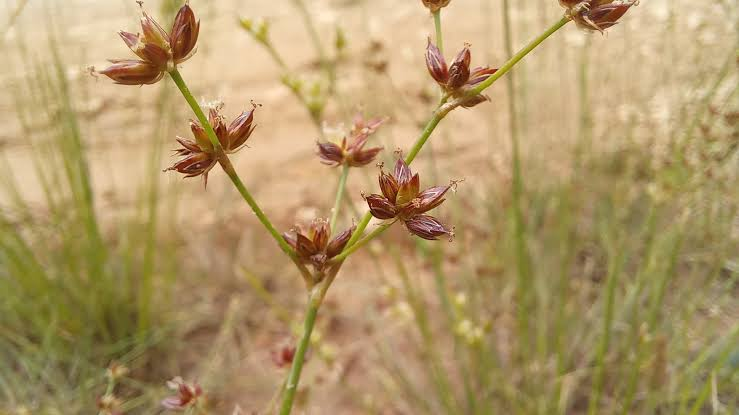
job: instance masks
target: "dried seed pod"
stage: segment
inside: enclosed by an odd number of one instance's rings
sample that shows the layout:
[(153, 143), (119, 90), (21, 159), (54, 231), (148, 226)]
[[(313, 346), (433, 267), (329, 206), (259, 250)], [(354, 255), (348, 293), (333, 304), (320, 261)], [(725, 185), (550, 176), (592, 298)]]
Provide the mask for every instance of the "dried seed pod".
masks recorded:
[(451, 0), (422, 0), (423, 5), (429, 9), (432, 13), (434, 13), (447, 6), (448, 6)]
[[(180, 137), (176, 138), (182, 148), (175, 150), (177, 156), (184, 157), (166, 170), (174, 170), (183, 174), (187, 178), (191, 177), (202, 176), (207, 186), (207, 175), (217, 162), (217, 155), (214, 148), (203, 127), (197, 121), (191, 120), (190, 127), (195, 140), (191, 140)], [(215, 133), (223, 150), (227, 154), (233, 154), (242, 149), (254, 130), (254, 113), (256, 104), (253, 109), (240, 115), (227, 127), (220, 112), (220, 108), (212, 108), (209, 113), (209, 122)]]
[(451, 231), (445, 228), (439, 221), (432, 217), (423, 214), (441, 205), (445, 201), (444, 197), (456, 182), (446, 186), (435, 186), (420, 192), (420, 176), (413, 173), (403, 159), (399, 158), (395, 166), (393, 175), (388, 174), (381, 170), (379, 180), (382, 195), (374, 194), (364, 197), (373, 216), (382, 220), (396, 219), (404, 223), (411, 232), (425, 239), (435, 239), (444, 234), (451, 235)]
[(187, 383), (179, 376), (167, 382), (168, 388), (177, 394), (166, 398), (161, 401), (161, 405), (167, 409), (177, 411), (185, 411), (196, 406), (201, 398), (203, 398), (203, 389), (196, 383)]
[(379, 178), (379, 183), (382, 194), (393, 204), (395, 204), (399, 187), (398, 183), (394, 176), (383, 171), (381, 171)]
[(587, 30), (598, 31), (603, 31), (617, 24), (619, 19), (633, 6), (638, 5), (638, 0), (582, 0), (578, 1), (572, 0), (560, 0), (560, 5), (566, 9), (566, 16), (573, 20), (579, 27)]
[(374, 118), (366, 121), (359, 115), (355, 117), (353, 127), (350, 133), (351, 137), (351, 142), (349, 145), (346, 137), (342, 138), (341, 145), (329, 142), (324, 143), (318, 142), (317, 145), (318, 149), (317, 153), (322, 163), (333, 166), (346, 165), (352, 167), (362, 167), (372, 162), (383, 148), (377, 147), (366, 149), (364, 147), (369, 138), (386, 120), (386, 118)]
[(434, 217), (427, 215), (416, 215), (404, 222), (407, 229), (415, 235), (427, 240), (437, 240), (442, 236), (447, 235), (451, 237), (454, 233), (446, 227)]
[(365, 199), (368, 204), (371, 214), (375, 217), (382, 220), (391, 219), (397, 216), (397, 212), (396, 205), (383, 196), (375, 194), (371, 194), (373, 195), (366, 196)]
[(429, 41), (426, 52), (426, 65), (429, 72), (432, 77), (441, 87), (446, 94), (457, 99), (458, 105), (468, 108), (472, 107), (488, 100), (485, 96), (478, 94), (468, 95), (470, 90), (487, 79), (498, 70), (487, 66), (483, 66), (470, 69), (471, 61), (471, 52), (469, 44), (465, 44), (464, 48), (459, 52), (453, 62), (448, 68), (445, 60), (438, 48)]
[(429, 37), (426, 52), (426, 63), (429, 73), (436, 82), (442, 85), (446, 85), (449, 79), (449, 70), (447, 64), (443, 55), (437, 46), (431, 42)]
[(142, 34), (136, 34), (120, 30), (119, 35), (125, 43), (141, 60), (110, 60), (114, 65), (97, 73), (107, 76), (119, 84), (130, 85), (143, 85), (155, 83), (162, 79), (165, 73), (173, 71), (177, 65), (183, 62), (193, 55), (199, 34), (199, 24), (192, 10), (186, 2), (176, 15), (170, 36), (159, 23), (146, 13), (142, 12), (141, 24)]
[(125, 85), (144, 85), (153, 84), (161, 80), (164, 74), (156, 65), (142, 60), (111, 60), (112, 65), (98, 73), (108, 77), (118, 84)]
[(193, 11), (187, 2), (180, 9), (176, 15), (172, 29), (171, 40), (170, 42), (173, 58), (176, 65), (190, 58), (194, 52), (199, 35), (200, 23), (196, 18)]
[(311, 224), (307, 231), (299, 227), (292, 231), (282, 235), (285, 240), (296, 252), (300, 260), (306, 264), (310, 264), (319, 272), (323, 270), (327, 262), (342, 251), (350, 239), (356, 227), (345, 230), (329, 241), (331, 230), (328, 221), (321, 219), (316, 219)]
[(460, 88), (467, 83), (470, 78), (471, 72), (470, 66), (471, 62), (471, 55), (469, 45), (466, 44), (464, 48), (460, 51), (455, 59), (450, 66), (449, 71), (449, 78), (447, 84), (447, 88), (450, 90), (455, 90)]

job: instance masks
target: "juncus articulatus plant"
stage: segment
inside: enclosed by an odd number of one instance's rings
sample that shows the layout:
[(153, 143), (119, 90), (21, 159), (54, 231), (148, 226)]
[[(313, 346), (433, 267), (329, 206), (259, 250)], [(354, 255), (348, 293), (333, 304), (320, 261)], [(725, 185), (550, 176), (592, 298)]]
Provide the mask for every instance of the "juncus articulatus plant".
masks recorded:
[[(471, 108), (488, 100), (482, 93), (553, 34), (573, 20), (581, 27), (601, 31), (614, 25), (635, 2), (621, 0), (559, 1), (567, 10), (564, 16), (514, 55), (498, 69), (471, 66), (472, 58), (469, 45), (465, 45), (450, 64), (444, 59), (440, 14), (442, 9), (450, 5), (450, 0), (423, 0), (422, 4), (435, 15), (436, 40), (427, 42), (425, 66), (442, 91), (441, 99), (417, 140), (404, 157), (398, 158), (392, 173), (380, 172), (379, 181), (380, 193), (365, 196), (369, 211), (353, 226), (336, 233), (338, 214), (350, 170), (370, 165), (382, 148), (366, 146), (371, 137), (384, 122), (384, 118), (355, 118), (352, 130), (340, 143), (319, 142), (317, 155), (324, 164), (342, 168), (330, 220), (316, 220), (307, 227), (297, 227), (283, 234), (278, 231), (244, 184), (228, 157), (243, 147), (254, 133), (256, 105), (228, 123), (219, 108), (211, 108), (207, 116), (190, 91), (178, 70), (180, 64), (194, 55), (201, 25), (187, 1), (180, 10), (168, 32), (148, 14), (143, 13), (141, 35), (120, 31), (120, 37), (139, 59), (113, 60), (110, 67), (99, 72), (117, 83), (127, 85), (144, 85), (156, 83), (167, 75), (173, 80), (196, 116), (190, 123), (192, 138), (177, 137), (180, 148), (174, 151), (180, 159), (169, 169), (189, 177), (203, 176), (204, 180), (216, 165), (220, 165), (268, 233), (300, 272), (307, 290), (307, 309), (300, 340), (281, 361), (291, 365), (282, 394), (280, 414), (289, 414), (292, 409), (312, 331), (325, 296), (347, 258), (396, 223), (402, 224), (412, 236), (432, 240), (454, 235), (452, 229), (429, 213), (441, 205), (457, 182), (421, 189), (420, 174), (411, 172), (410, 166), (442, 120), (457, 107)], [(202, 404), (202, 389), (196, 384), (186, 383), (179, 378), (169, 383), (177, 394), (164, 400), (163, 407), (173, 410), (182, 410)], [(368, 233), (364, 233), (373, 217), (384, 221)]]

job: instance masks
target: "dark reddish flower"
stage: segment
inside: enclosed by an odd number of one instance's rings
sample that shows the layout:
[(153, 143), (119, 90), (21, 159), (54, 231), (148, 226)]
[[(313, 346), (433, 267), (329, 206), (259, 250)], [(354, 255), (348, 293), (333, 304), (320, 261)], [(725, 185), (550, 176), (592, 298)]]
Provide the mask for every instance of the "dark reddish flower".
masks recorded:
[(448, 65), (444, 57), (436, 45), (429, 39), (427, 44), (426, 59), (427, 68), (431, 76), (442, 88), (446, 93), (454, 97), (460, 98), (465, 97), (459, 105), (469, 108), (487, 100), (487, 97), (481, 94), (474, 95), (469, 97), (466, 95), (469, 90), (485, 80), (498, 70), (484, 66), (471, 69), (471, 53), (468, 44), (459, 52), (451, 65)]
[(166, 73), (175, 69), (177, 65), (187, 60), (193, 55), (198, 38), (200, 25), (187, 1), (176, 15), (170, 36), (160, 25), (144, 11), (141, 20), (142, 33), (138, 34), (122, 31), (118, 33), (126, 45), (138, 56), (141, 60), (110, 60), (113, 65), (98, 73), (108, 76), (118, 84), (131, 85), (141, 85), (157, 83)]
[(377, 147), (366, 149), (364, 147), (370, 137), (386, 120), (386, 118), (373, 118), (369, 120), (364, 120), (361, 115), (357, 115), (354, 120), (354, 124), (350, 134), (351, 138), (349, 144), (346, 137), (343, 138), (340, 145), (330, 142), (318, 143), (318, 155), (322, 163), (333, 166), (346, 165), (353, 167), (360, 167), (371, 163), (382, 149), (382, 147)]
[(273, 349), (271, 353), (271, 357), (274, 364), (279, 368), (283, 368), (287, 367), (291, 365), (295, 356), (296, 348), (294, 345), (287, 344), (283, 344), (276, 349)]
[(401, 221), (410, 232), (424, 239), (435, 240), (444, 235), (453, 236), (453, 232), (432, 216), (425, 215), (425, 213), (441, 205), (445, 200), (445, 195), (455, 185), (454, 181), (450, 185), (432, 187), (420, 192), (420, 176), (413, 173), (403, 159), (399, 157), (392, 175), (382, 171), (380, 172), (379, 183), (382, 195), (374, 194), (365, 197), (372, 215), (377, 218), (383, 220), (395, 219)]
[[(182, 147), (174, 151), (181, 159), (166, 170), (174, 170), (185, 175), (186, 178), (200, 176), (202, 175), (207, 186), (207, 175), (217, 162), (217, 154), (204, 129), (197, 121), (191, 120), (190, 125), (194, 140), (178, 136), (176, 139)], [(244, 112), (229, 124), (227, 126), (219, 108), (212, 108), (209, 113), (209, 123), (213, 128), (225, 154), (233, 154), (242, 149), (254, 130), (254, 112), (257, 106), (253, 104), (254, 109)]]
[(429, 9), (432, 13), (435, 12), (439, 11), (440, 9), (445, 7), (449, 4), (451, 0), (422, 0), (423, 5)]
[(167, 409), (177, 411), (184, 411), (199, 404), (199, 402), (203, 397), (203, 389), (196, 383), (187, 383), (179, 376), (167, 382), (168, 388), (176, 393), (176, 395), (170, 396), (161, 401), (161, 405)]
[(633, 6), (638, 4), (638, 0), (559, 0), (561, 6), (566, 9), (566, 16), (575, 21), (578, 26), (584, 29), (602, 31), (616, 25), (619, 19)]
[(310, 227), (306, 230), (298, 226), (294, 230), (284, 233), (283, 236), (287, 242), (296, 252), (299, 258), (305, 263), (313, 265), (317, 271), (321, 271), (329, 260), (341, 253), (351, 237), (355, 227), (346, 230), (336, 236), (330, 241), (331, 229), (329, 224), (326, 220), (320, 219), (316, 219), (311, 223)]

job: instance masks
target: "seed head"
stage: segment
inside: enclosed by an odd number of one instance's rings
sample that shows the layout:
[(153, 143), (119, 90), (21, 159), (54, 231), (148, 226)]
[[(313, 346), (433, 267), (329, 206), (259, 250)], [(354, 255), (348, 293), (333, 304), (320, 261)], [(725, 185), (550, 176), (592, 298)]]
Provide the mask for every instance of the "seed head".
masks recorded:
[(98, 410), (100, 414), (109, 415), (122, 415), (121, 407), (123, 403), (121, 400), (111, 393), (108, 393), (99, 397), (96, 402)]
[(424, 6), (428, 8), (432, 13), (434, 13), (447, 6), (448, 6), (451, 0), (422, 0)]
[(382, 149), (382, 147), (377, 147), (366, 149), (364, 147), (368, 140), (386, 120), (386, 118), (373, 118), (369, 120), (365, 120), (361, 115), (357, 115), (354, 120), (354, 124), (350, 133), (350, 139), (343, 138), (340, 145), (331, 142), (317, 143), (318, 149), (317, 153), (322, 163), (333, 166), (346, 165), (352, 167), (361, 167), (371, 163)]
[(565, 15), (575, 22), (581, 28), (593, 31), (597, 30), (601, 32), (617, 24), (619, 19), (633, 6), (638, 5), (638, 0), (559, 0), (561, 6), (566, 9)]
[(197, 406), (204, 398), (202, 388), (196, 383), (186, 383), (182, 378), (178, 376), (167, 382), (167, 387), (176, 393), (176, 395), (170, 396), (162, 400), (161, 403), (164, 408), (177, 411), (184, 411)]
[(487, 97), (479, 94), (468, 97), (467, 92), (478, 84), (484, 81), (497, 71), (486, 66), (471, 69), (471, 53), (469, 44), (465, 44), (464, 48), (459, 52), (450, 66), (448, 66), (444, 57), (436, 45), (435, 46), (429, 38), (426, 53), (426, 62), (427, 68), (431, 76), (442, 88), (446, 93), (456, 98), (463, 98), (461, 105), (468, 108), (486, 101)]
[(119, 84), (130, 85), (143, 85), (156, 83), (163, 77), (165, 73), (174, 70), (176, 66), (190, 58), (194, 53), (199, 33), (200, 25), (187, 1), (178, 12), (175, 18), (171, 34), (167, 33), (160, 24), (145, 12), (142, 12), (141, 25), (142, 33), (138, 34), (122, 31), (118, 33), (126, 45), (138, 56), (141, 60), (110, 60), (113, 65), (99, 73), (107, 76)]
[[(217, 164), (217, 154), (203, 127), (197, 121), (191, 120), (190, 125), (194, 140), (178, 136), (176, 140), (182, 147), (175, 150), (175, 154), (182, 158), (166, 170), (174, 170), (185, 175), (185, 178), (203, 176), (206, 186), (208, 173)], [(253, 107), (250, 111), (245, 111), (227, 126), (224, 118), (220, 113), (220, 107), (212, 108), (209, 113), (209, 122), (215, 133), (225, 154), (234, 154), (243, 148), (254, 130), (254, 115), (257, 105), (252, 103)]]
[(313, 265), (316, 271), (322, 271), (329, 260), (341, 253), (351, 237), (355, 228), (354, 226), (340, 233), (332, 239), (330, 239), (331, 229), (328, 221), (321, 219), (315, 219), (307, 229), (297, 226), (294, 230), (284, 233), (283, 236), (288, 244), (294, 249), (302, 262)]
[(444, 196), (456, 184), (453, 182), (446, 186), (436, 186), (420, 191), (420, 178), (418, 174), (413, 174), (409, 167), (402, 158), (398, 158), (392, 175), (381, 170), (379, 178), (380, 189), (382, 194), (373, 194), (364, 197), (373, 216), (382, 220), (396, 219), (402, 222), (410, 232), (424, 239), (435, 240), (444, 235), (453, 236), (453, 232), (447, 228), (435, 218), (425, 213), (439, 206), (445, 201)]
[(176, 64), (183, 62), (188, 59), (194, 54), (199, 34), (200, 22), (196, 18), (192, 10), (187, 3), (178, 11), (173, 25), (170, 43), (172, 51), (173, 58)]

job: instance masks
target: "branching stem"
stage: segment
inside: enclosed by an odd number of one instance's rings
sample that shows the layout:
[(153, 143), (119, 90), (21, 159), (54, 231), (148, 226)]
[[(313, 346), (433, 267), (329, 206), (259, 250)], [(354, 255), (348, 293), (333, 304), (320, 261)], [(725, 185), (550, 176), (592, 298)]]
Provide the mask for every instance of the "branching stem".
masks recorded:
[[(343, 252), (334, 258), (333, 265), (324, 279), (310, 291), (310, 296), (304, 322), (304, 330), (296, 351), (284, 394), (280, 415), (289, 415), (292, 408), (302, 369), (306, 352), (319, 308), (327, 292), (347, 257), (389, 228), (392, 222), (381, 225), (363, 238), (363, 234), (372, 219), (371, 213), (367, 212), (361, 220)], [(502, 67), (492, 76), (468, 93), (474, 95), (481, 93), (508, 72), (527, 55), (567, 23), (569, 19), (565, 17), (561, 19), (517, 53)], [(447, 102), (443, 99), (405, 159), (407, 164), (412, 163), (437, 127), (450, 111), (458, 106), (458, 102)]]
[(218, 138), (201, 107), (192, 94), (177, 69), (169, 73), (172, 79), (195, 114), (198, 120), (203, 127), (217, 155), (218, 161), (237, 189), (245, 201), (250, 207), (258, 219), (276, 241), (283, 252), (291, 258), (298, 268), (306, 281), (311, 281), (312, 277), (307, 268), (298, 259), (295, 252), (287, 243), (274, 226), (243, 183), (225, 152)]
[(336, 229), (336, 225), (338, 218), (341, 205), (345, 191), (347, 179), (350, 168), (348, 165), (343, 165), (337, 189), (335, 201), (332, 211), (330, 222), (330, 227), (333, 233)]

